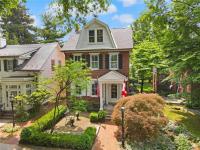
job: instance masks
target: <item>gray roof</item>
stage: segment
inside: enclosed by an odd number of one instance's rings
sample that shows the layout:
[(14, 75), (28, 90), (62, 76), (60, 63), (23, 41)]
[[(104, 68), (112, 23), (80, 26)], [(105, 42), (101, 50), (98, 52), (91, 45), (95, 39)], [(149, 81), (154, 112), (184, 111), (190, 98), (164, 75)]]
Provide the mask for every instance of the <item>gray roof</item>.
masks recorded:
[(45, 63), (48, 59), (49, 57), (54, 51), (58, 44), (59, 43), (47, 43), (45, 44), (35, 44), (17, 45), (7, 45), (5, 48), (1, 49), (0, 50), (0, 57), (18, 57), (24, 54), (28, 53), (32, 53), (31, 58), (27, 60), (20, 66), (19, 66), (18, 70), (27, 71), (40, 71)]
[(25, 45), (7, 45), (5, 48), (1, 49), (0, 50), (0, 57), (9, 57), (18, 56), (31, 52), (35, 51), (41, 47), (41, 46), (45, 44), (27, 44)]
[[(113, 28), (115, 29), (110, 29), (111, 33), (112, 34), (117, 47), (116, 49), (131, 49), (133, 48), (132, 31), (130, 28)], [(86, 50), (84, 49), (78, 49), (76, 48), (80, 34), (80, 32), (78, 33), (73, 33), (69, 38), (67, 42), (65, 42), (63, 48), (62, 46), (62, 51), (80, 50)]]
[(54, 51), (58, 44), (59, 43), (48, 43), (46, 44), (45, 44), (41, 47), (39, 49), (31, 58), (21, 70), (32, 71), (32, 70), (37, 71), (41, 70), (43, 66), (48, 59)]

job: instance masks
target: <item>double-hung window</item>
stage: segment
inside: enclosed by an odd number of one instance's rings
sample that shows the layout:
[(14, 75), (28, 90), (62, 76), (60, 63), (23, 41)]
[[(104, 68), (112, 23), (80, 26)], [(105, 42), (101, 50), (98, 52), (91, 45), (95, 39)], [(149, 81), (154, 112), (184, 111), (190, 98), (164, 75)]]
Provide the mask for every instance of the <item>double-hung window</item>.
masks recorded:
[(97, 54), (91, 54), (90, 59), (91, 57), (91, 69), (99, 69), (99, 55)]
[(89, 43), (94, 43), (95, 41), (95, 30), (89, 30)]
[(108, 56), (111, 57), (109, 59), (110, 63), (109, 61), (110, 67), (109, 65), (110, 69), (117, 70), (118, 68), (118, 53), (112, 53)]
[(13, 60), (7, 60), (7, 69), (8, 71), (12, 71), (13, 69)]
[(103, 30), (102, 29), (98, 29), (97, 32), (97, 42), (103, 42)]
[(74, 55), (73, 58), (74, 61), (81, 61), (81, 55)]

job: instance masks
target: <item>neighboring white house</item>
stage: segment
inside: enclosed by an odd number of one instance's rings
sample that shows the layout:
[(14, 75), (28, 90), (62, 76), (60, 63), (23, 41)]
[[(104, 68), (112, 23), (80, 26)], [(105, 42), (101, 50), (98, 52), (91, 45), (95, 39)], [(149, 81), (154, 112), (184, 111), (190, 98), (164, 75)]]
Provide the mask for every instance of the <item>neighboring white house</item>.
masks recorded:
[(10, 96), (13, 95), (15, 96), (19, 94), (31, 94), (35, 88), (33, 82), (37, 82), (37, 77), (40, 76), (48, 77), (52, 75), (53, 71), (53, 66), (57, 64), (63, 64), (65, 60), (64, 59), (64, 54), (60, 51), (60, 47), (58, 43), (37, 44), (15, 45), (6, 45), (6, 41), (3, 37), (0, 31), (0, 103), (3, 107), (3, 110), (7, 111), (11, 110)]

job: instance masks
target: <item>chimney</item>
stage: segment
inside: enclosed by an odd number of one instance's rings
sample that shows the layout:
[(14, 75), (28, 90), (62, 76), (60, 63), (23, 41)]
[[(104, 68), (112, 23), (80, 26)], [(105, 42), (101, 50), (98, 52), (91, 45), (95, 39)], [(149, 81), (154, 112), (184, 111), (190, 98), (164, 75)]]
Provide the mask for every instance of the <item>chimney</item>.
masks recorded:
[(4, 36), (3, 35), (3, 31), (2, 27), (1, 27), (3, 23), (1, 17), (0, 18), (0, 49), (6, 47), (6, 40)]

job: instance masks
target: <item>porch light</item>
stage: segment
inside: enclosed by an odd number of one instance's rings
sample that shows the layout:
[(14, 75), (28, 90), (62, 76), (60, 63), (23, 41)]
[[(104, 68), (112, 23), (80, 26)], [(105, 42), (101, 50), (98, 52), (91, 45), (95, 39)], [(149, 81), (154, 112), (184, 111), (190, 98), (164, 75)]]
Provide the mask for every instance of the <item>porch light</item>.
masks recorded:
[(14, 95), (11, 94), (10, 99), (12, 109), (12, 113), (13, 123), (13, 129), (15, 126), (15, 121), (14, 108), (14, 97), (15, 99)]
[(121, 115), (122, 119), (122, 147), (125, 148), (125, 135), (124, 122), (124, 117), (125, 107), (121, 107), (121, 113), (122, 117)]

